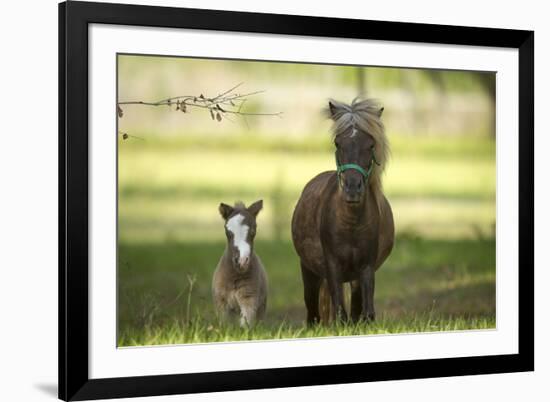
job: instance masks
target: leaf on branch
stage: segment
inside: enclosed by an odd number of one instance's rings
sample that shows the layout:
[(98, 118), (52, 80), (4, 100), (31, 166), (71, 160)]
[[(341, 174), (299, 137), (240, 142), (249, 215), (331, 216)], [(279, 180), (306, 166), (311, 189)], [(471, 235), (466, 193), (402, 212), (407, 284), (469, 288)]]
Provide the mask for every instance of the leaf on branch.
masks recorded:
[(212, 109), (209, 109), (212, 120), (215, 120), (215, 117), (213, 112)]
[(220, 113), (218, 112), (217, 111), (216, 118), (218, 122), (221, 122), (222, 118)]
[(122, 118), (123, 116), (123, 110), (119, 107), (121, 106), (117, 105), (117, 114), (119, 118)]
[(119, 134), (120, 134), (123, 140), (127, 140), (131, 137), (142, 141), (146, 141), (142, 138), (137, 136), (131, 135), (125, 132), (119, 130), (118, 133)]
[(185, 104), (183, 101), (180, 106), (180, 110), (184, 113), (186, 113), (187, 109)]

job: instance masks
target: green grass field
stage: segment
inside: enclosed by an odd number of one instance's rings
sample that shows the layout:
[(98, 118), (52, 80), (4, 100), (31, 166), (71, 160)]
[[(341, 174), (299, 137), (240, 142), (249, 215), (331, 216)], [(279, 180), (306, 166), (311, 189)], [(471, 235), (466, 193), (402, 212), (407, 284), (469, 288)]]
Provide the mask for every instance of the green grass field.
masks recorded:
[[(294, 206), (305, 183), (320, 171), (333, 169), (334, 163), (329, 137), (320, 135), (295, 140), (262, 136), (207, 138), (184, 136), (159, 139), (135, 132), (145, 140), (133, 139), (119, 141), (119, 245), (118, 290), (119, 346), (243, 340), (495, 328), (495, 146), (491, 140), (474, 137), (417, 138), (390, 135), (393, 153), (384, 180), (386, 192), (394, 211), (397, 235), (393, 253), (377, 274), (375, 301), (378, 318), (376, 323), (306, 328), (299, 262), (290, 240), (289, 223)], [(251, 330), (219, 325), (214, 314), (210, 291), (212, 273), (223, 251), (225, 239), (222, 220), (217, 211), (220, 202), (231, 203), (239, 198), (247, 203), (263, 198), (265, 206), (258, 219), (258, 233), (255, 248), (265, 264), (269, 278), (268, 310), (265, 322)]]

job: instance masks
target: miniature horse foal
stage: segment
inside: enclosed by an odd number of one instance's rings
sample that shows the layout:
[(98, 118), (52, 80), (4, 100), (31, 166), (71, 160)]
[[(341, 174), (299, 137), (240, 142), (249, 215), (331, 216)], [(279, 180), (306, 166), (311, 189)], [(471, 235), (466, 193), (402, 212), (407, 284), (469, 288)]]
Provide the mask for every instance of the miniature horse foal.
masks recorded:
[(234, 207), (221, 203), (219, 207), (219, 211), (225, 222), (225, 231), (227, 239), (227, 245), (214, 273), (212, 286), (214, 303), (220, 317), (224, 319), (232, 313), (240, 314), (240, 325), (244, 327), (253, 325), (257, 320), (261, 320), (265, 314), (267, 295), (267, 275), (260, 259), (254, 252), (253, 243), (256, 232), (256, 218), (263, 205), (263, 201), (259, 200), (246, 208), (243, 203), (237, 202)]

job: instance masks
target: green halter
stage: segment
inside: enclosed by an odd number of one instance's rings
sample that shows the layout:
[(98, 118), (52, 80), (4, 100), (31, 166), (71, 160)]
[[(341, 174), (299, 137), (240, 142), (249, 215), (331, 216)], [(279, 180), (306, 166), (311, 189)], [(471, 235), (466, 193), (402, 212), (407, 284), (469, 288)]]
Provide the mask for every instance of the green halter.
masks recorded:
[(335, 156), (337, 169), (337, 173), (339, 181), (341, 183), (340, 177), (343, 172), (350, 169), (358, 171), (363, 177), (366, 183), (374, 168), (375, 164), (379, 166), (381, 165), (376, 159), (374, 151), (374, 146), (372, 149), (373, 151), (371, 160), (370, 160), (368, 169), (366, 170), (359, 165), (354, 163), (340, 164), (337, 155), (337, 151), (335, 151)]

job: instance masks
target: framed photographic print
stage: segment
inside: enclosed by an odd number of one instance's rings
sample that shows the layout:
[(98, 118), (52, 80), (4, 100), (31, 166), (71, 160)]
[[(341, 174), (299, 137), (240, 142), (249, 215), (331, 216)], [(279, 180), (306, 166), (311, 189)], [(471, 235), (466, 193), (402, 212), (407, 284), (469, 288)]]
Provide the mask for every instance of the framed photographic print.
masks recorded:
[(534, 370), (533, 154), (534, 76), (534, 32), (526, 31), (69, 1), (59, 5), (59, 396), (64, 401), (525, 371)]

